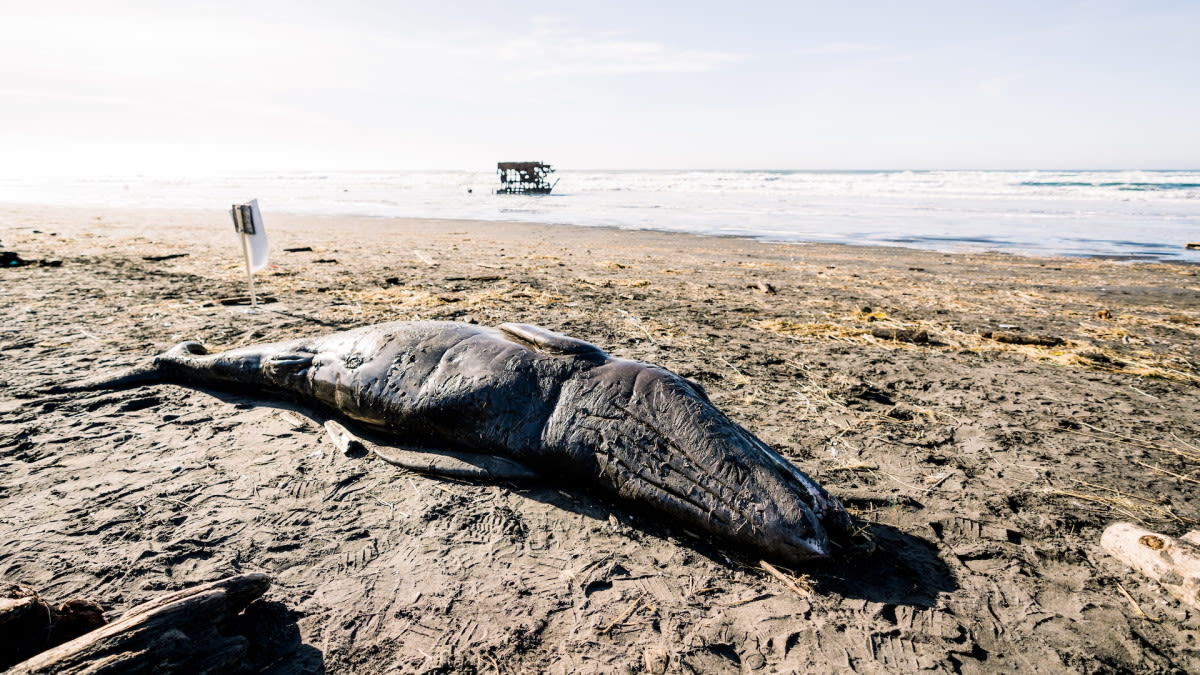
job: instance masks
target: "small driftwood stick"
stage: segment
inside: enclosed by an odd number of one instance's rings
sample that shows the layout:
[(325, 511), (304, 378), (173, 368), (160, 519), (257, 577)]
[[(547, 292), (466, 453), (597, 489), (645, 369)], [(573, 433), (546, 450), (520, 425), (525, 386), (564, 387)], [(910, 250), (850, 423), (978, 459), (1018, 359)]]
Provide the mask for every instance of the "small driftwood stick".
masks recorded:
[(871, 329), (871, 335), (879, 339), (892, 340), (917, 344), (922, 344), (930, 342), (928, 331), (921, 329), (912, 329), (879, 327)]
[(628, 607), (626, 611), (621, 614), (619, 618), (615, 620), (607, 626), (601, 631), (602, 635), (609, 633), (618, 625), (625, 622), (644, 602), (646, 595), (644, 592), (636, 601)]
[(797, 595), (803, 598), (808, 598), (812, 596), (811, 592), (806, 592), (792, 579), (764, 560), (760, 561), (761, 568), (780, 581), (789, 589)]
[(246, 655), (248, 644), (246, 638), (239, 635), (226, 636), (223, 632), (247, 606), (269, 588), (271, 581), (267, 574), (253, 573), (233, 577), (170, 594), (135, 607), (116, 621), (19, 663), (8, 671), (9, 675), (44, 673), (98, 674), (103, 673), (207, 672), (234, 670)]
[(342, 454), (352, 458), (365, 456), (369, 452), (364, 443), (341, 424), (334, 420), (327, 420), (324, 424), (328, 437)]
[(1182, 602), (1196, 609), (1200, 609), (1200, 548), (1194, 543), (1200, 541), (1200, 533), (1191, 532), (1179, 540), (1143, 529), (1129, 523), (1119, 522), (1107, 527), (1101, 538), (1101, 545), (1109, 554), (1159, 583)]
[(1051, 336), (1041, 336), (1029, 334), (1023, 334), (1003, 331), (983, 332), (982, 337), (1003, 343), (1021, 345), (1043, 346), (1050, 347), (1063, 345), (1064, 341), (1060, 338)]

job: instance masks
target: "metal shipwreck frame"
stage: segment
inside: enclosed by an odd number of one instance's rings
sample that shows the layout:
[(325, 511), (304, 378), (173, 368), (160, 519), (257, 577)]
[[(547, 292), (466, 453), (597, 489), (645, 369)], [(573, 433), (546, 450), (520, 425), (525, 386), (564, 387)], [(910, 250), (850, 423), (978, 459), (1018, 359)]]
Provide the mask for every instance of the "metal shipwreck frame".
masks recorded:
[(525, 194), (544, 195), (549, 194), (557, 184), (557, 179), (551, 184), (548, 176), (554, 172), (553, 166), (540, 162), (498, 162), (497, 167), (497, 172), (500, 176), (501, 186), (495, 194)]

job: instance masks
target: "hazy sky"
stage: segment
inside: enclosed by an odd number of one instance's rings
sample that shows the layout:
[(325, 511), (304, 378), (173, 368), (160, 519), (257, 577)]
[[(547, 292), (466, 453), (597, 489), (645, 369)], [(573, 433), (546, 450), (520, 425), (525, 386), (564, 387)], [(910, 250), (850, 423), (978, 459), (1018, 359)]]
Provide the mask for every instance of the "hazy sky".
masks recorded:
[(961, 2), (622, 2), (419, 2), (72, 2), (0, 0), (0, 173), (192, 173), (224, 169), (489, 168), (498, 160), (537, 159), (569, 168), (1198, 168), (1200, 159), (1200, 2)]

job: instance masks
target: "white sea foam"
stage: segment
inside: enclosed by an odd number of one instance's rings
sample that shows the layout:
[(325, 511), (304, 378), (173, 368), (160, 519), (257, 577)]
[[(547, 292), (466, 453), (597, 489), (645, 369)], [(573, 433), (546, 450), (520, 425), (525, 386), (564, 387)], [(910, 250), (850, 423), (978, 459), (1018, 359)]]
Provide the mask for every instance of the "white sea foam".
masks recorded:
[(995, 250), (1054, 255), (1104, 255), (1200, 261), (1200, 253), (1183, 250), (1184, 242), (1200, 240), (1200, 172), (1113, 171), (1068, 171), (776, 172), (750, 171), (562, 171), (553, 195), (541, 197), (492, 194), (498, 179), (489, 171), (394, 172), (374, 171), (233, 174), (208, 178), (95, 178), (68, 180), (0, 179), (0, 202), (226, 210), (231, 203), (257, 197), (269, 221), (270, 212), (511, 220), (740, 235), (783, 241), (814, 241), (907, 246), (945, 250)]

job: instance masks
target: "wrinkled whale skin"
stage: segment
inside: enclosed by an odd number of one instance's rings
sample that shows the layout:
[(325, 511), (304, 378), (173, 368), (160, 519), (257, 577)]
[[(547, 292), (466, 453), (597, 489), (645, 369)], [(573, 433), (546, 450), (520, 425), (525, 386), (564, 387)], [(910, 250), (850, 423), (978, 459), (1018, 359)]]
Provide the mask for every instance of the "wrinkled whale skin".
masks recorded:
[(303, 403), (318, 403), (410, 447), (460, 450), (506, 457), (547, 478), (570, 481), (568, 486), (593, 488), (665, 512), (685, 524), (769, 557), (797, 563), (831, 556), (830, 537), (846, 539), (851, 520), (840, 503), (766, 444), (719, 412), (699, 385), (658, 366), (611, 357), (592, 344), (526, 324), (506, 324), (492, 328), (452, 322), (393, 322), (317, 337), (246, 347), (209, 355), (199, 343), (186, 342), (155, 358), (151, 371), (161, 380), (242, 391), (276, 392)]

